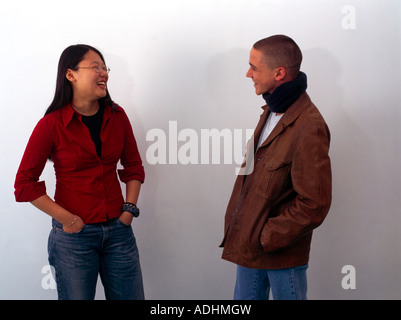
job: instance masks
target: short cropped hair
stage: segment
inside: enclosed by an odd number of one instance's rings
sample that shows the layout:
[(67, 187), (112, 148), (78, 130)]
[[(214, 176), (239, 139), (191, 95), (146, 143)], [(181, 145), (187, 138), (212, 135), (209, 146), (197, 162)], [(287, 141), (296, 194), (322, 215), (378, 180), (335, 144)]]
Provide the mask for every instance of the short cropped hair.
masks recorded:
[(266, 38), (262, 39), (256, 42), (253, 46), (254, 49), (262, 51), (265, 58), (266, 64), (272, 69), (280, 67), (284, 67), (289, 75), (289, 76), (293, 77), (297, 77), (299, 72), (302, 61), (302, 53), (299, 47), (294, 40), (287, 36), (283, 35), (276, 35)]

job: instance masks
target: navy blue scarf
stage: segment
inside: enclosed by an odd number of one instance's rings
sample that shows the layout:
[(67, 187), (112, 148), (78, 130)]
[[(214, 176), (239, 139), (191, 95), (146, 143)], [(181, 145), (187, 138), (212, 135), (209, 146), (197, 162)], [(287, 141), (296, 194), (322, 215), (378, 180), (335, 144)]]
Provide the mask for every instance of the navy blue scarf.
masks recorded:
[(306, 91), (307, 85), (307, 77), (305, 73), (300, 72), (297, 78), (291, 81), (282, 84), (274, 90), (272, 94), (267, 92), (262, 95), (267, 104), (269, 108), (272, 112), (281, 113), (285, 113), (288, 108), (297, 100), (300, 95)]

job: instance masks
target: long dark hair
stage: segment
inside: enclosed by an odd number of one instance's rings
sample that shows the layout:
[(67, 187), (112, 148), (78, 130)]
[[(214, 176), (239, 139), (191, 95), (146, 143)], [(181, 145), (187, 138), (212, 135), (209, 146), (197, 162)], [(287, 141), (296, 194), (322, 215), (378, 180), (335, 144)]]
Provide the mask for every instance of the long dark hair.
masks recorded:
[[(73, 45), (66, 48), (61, 55), (59, 60), (55, 94), (52, 102), (45, 113), (45, 115), (59, 109), (72, 102), (73, 98), (73, 90), (70, 81), (66, 77), (66, 73), (68, 69), (76, 70), (79, 63), (83, 60), (85, 55), (91, 50), (98, 54), (104, 63), (105, 63), (104, 57), (99, 50), (91, 46), (83, 44), (79, 44), (77, 45)], [(107, 88), (106, 90), (106, 96), (100, 99), (99, 102), (102, 105), (110, 105), (113, 109), (117, 105), (113, 102)]]

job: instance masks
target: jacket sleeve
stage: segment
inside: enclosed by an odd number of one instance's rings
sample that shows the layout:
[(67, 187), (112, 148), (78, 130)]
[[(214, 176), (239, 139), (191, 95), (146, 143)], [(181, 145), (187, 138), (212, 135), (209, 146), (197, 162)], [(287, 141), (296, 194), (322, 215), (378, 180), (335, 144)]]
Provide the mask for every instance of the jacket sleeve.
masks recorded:
[(325, 218), (329, 210), (331, 202), (331, 190), (332, 186), (331, 167), (329, 155), (330, 134), (327, 126), (324, 122), (316, 121), (314, 124), (304, 129), (295, 150), (294, 156), (291, 169), (291, 177), (294, 190), (296, 194), (292, 203), (281, 210), (278, 215), (268, 219), (263, 228), (261, 233), (260, 240), (265, 252), (269, 253), (291, 245), (299, 239), (310, 232), (321, 224)]
[(51, 153), (53, 147), (52, 136), (51, 136), (48, 123), (45, 118), (42, 118), (35, 127), (31, 135), (22, 158), (19, 168), (17, 172), (14, 186), (15, 190), (14, 194), (17, 202), (30, 202), (43, 195), (46, 194), (46, 187), (44, 181), (39, 181), (39, 178), (42, 173), (49, 156)]
[(122, 182), (126, 183), (131, 180), (138, 180), (143, 183), (145, 179), (145, 174), (144, 169), (141, 158), (130, 122), (124, 110), (123, 113), (122, 120), (122, 124), (124, 127), (124, 147), (123, 152), (121, 158), (121, 164), (124, 168), (118, 170), (118, 174)]

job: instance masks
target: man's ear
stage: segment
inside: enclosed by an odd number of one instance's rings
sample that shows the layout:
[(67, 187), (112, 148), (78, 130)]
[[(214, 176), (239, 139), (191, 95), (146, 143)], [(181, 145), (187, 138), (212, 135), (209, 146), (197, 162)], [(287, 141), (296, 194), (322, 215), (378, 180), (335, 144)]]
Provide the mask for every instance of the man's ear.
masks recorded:
[(67, 81), (68, 79), (70, 82), (74, 82), (75, 80), (75, 76), (72, 70), (71, 69), (67, 69), (66, 74)]
[(281, 81), (285, 78), (286, 74), (286, 69), (283, 67), (278, 67), (277, 69), (276, 67), (275, 74), (275, 80), (277, 81)]

